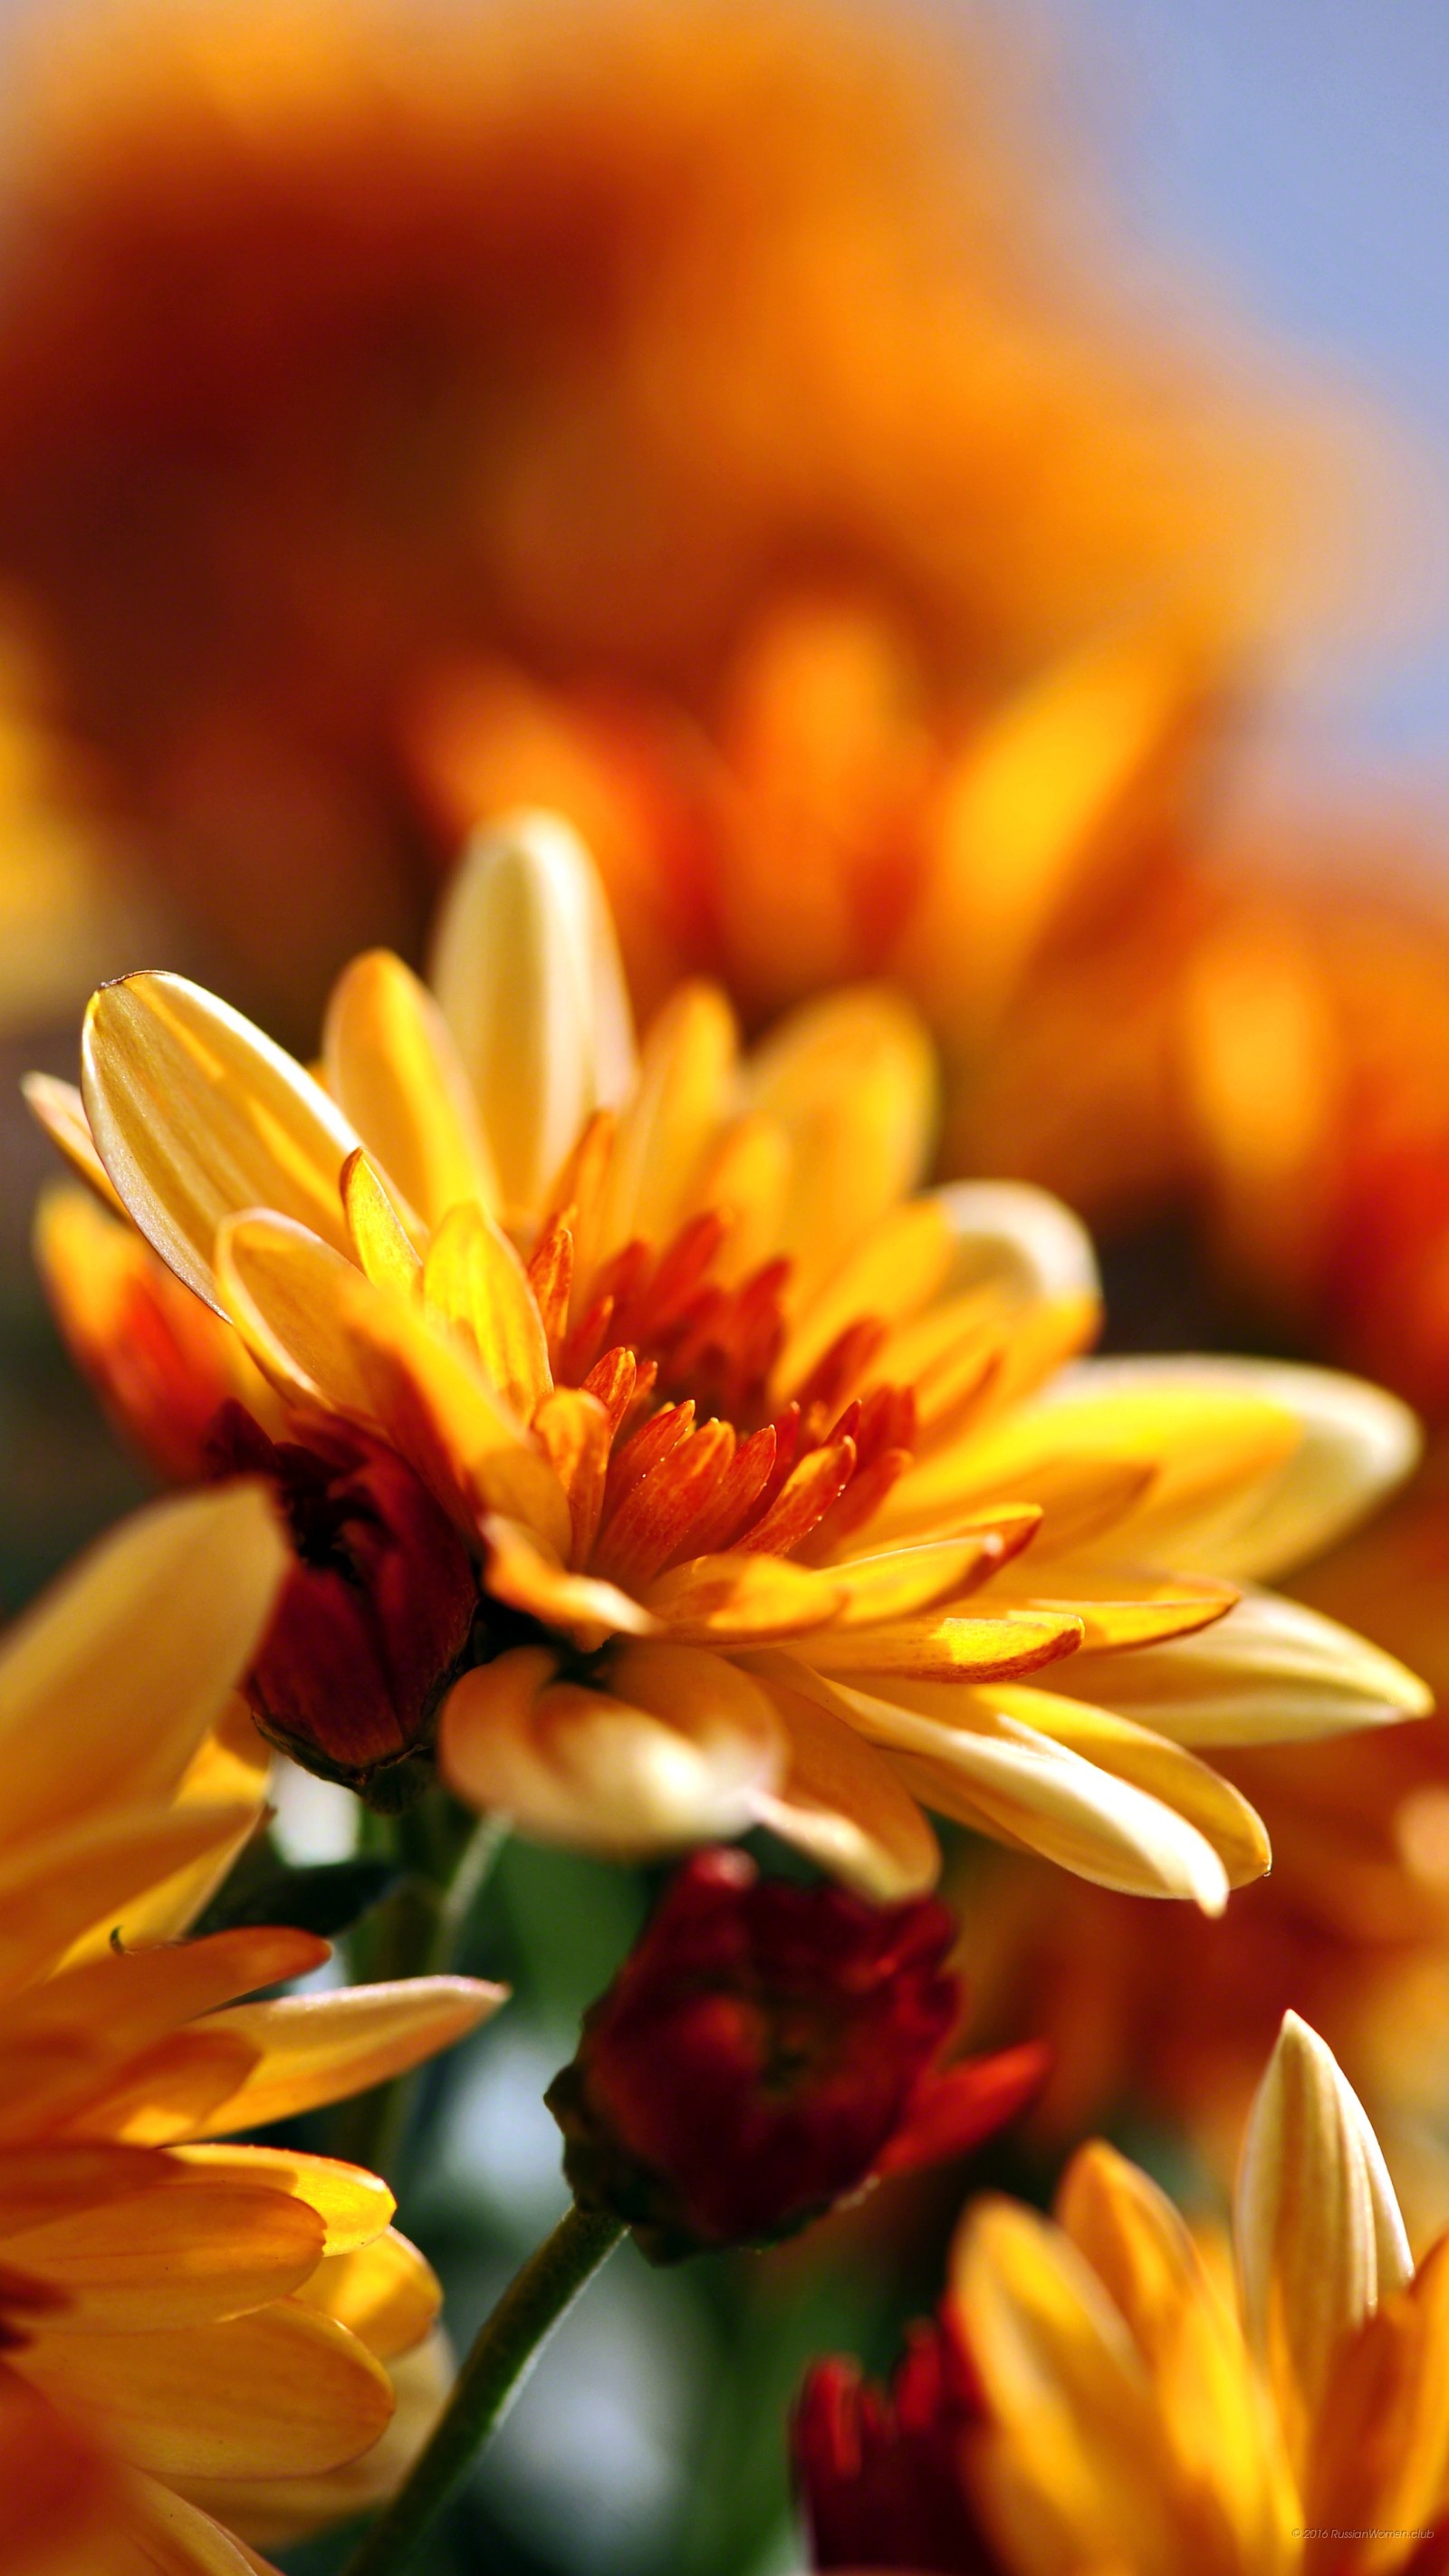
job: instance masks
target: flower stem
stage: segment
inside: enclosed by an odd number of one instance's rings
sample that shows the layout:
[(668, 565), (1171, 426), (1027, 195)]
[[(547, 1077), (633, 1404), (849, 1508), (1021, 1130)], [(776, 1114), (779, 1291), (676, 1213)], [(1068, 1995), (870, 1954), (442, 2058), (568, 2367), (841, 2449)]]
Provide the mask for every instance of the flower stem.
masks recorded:
[[(508, 1835), (507, 1823), (486, 1815), (474, 1825), (452, 1862), (448, 1875), (439, 1879), (415, 1870), (398, 1893), (379, 1957), (368, 1963), (370, 1974), (388, 1979), (447, 1972), (459, 1954), (474, 1910)], [(393, 2181), (404, 2154), (421, 2078), (421, 2069), (377, 2088), (354, 2103), (338, 2146), (345, 2156)]]
[(441, 2511), (456, 2492), (481, 2447), (496, 2430), (552, 2331), (618, 2242), (624, 2229), (612, 2216), (584, 2212), (574, 2205), (518, 2272), (483, 2325), (458, 2376), (448, 2407), (397, 2495), (367, 2533), (345, 2570), (345, 2576), (403, 2576)]

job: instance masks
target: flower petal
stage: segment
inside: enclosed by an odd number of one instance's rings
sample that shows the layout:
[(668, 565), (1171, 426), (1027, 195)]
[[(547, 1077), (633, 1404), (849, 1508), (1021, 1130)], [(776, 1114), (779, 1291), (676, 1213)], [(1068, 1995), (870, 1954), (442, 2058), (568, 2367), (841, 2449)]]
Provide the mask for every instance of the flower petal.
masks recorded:
[(1395, 2195), (1367, 2117), (1326, 2045), (1296, 2014), (1289, 2012), (1255, 2099), (1244, 2141), (1235, 2208), (1235, 2241), (1248, 2334), (1271, 2379), (1292, 2451), (1301, 2460), (1343, 2344), (1386, 2295), (1407, 2283), (1414, 2269)]
[(1388, 1654), (1306, 1606), (1271, 1594), (1248, 1593), (1222, 1619), (1205, 1631), (1133, 1652), (1090, 1655), (1061, 1676), (1060, 1688), (1121, 1709), (1138, 1722), (1186, 1746), (1215, 1747), (1307, 1741), (1429, 1714), (1434, 1702), (1426, 1686)]
[(370, 2243), (388, 2230), (395, 2208), (394, 2196), (382, 2178), (363, 2168), (287, 2147), (186, 2143), (167, 2149), (163, 2169), (173, 2187), (208, 2189), (219, 2183), (291, 2194), (317, 2216), (323, 2229), (322, 2251), (329, 2259)]
[(794, 1257), (796, 1293), (803, 1305), (832, 1275), (848, 1248), (918, 1185), (929, 1159), (936, 1119), (938, 1077), (934, 1047), (922, 1022), (902, 997), (884, 987), (861, 987), (821, 997), (788, 1014), (742, 1068), (743, 1106), (766, 1113), (784, 1129), (791, 1147), (794, 1173), (785, 1203), (783, 1235), (775, 1248)]
[(436, 1975), (237, 2006), (208, 2016), (207, 2033), (239, 2040), (256, 2055), (254, 2069), (234, 2095), (195, 2126), (194, 2135), (203, 2139), (261, 2127), (360, 2092), (421, 2064), (480, 2025), (507, 2000), (507, 1988), (468, 1978)]
[(636, 1238), (663, 1245), (677, 1232), (689, 1204), (692, 1184), (732, 1105), (739, 1036), (733, 1012), (724, 995), (713, 986), (693, 982), (676, 990), (648, 1030), (642, 1047), (637, 1084), (619, 1119), (595, 1251), (605, 1254)]
[(778, 1720), (763, 1690), (721, 1656), (673, 1643), (641, 1641), (612, 1649), (598, 1689), (557, 1680), (557, 1659), (544, 1648), (519, 1648), (461, 1678), (444, 1708), (440, 1739), (442, 1772), (457, 1794), (474, 1807), (506, 1814), (542, 1839), (619, 1856), (638, 1856), (740, 1832), (754, 1820), (757, 1798), (772, 1789), (782, 1768), (783, 1748)]
[(360, 2342), (331, 2321), (294, 2301), (279, 2301), (256, 2313), (219, 2323), (129, 2336), (122, 2345), (113, 2334), (42, 2334), (14, 2359), (15, 2369), (59, 2407), (88, 2417), (133, 2465), (163, 2478), (315, 2474), (356, 2457), (380, 2436), (393, 2410), (389, 2376)]
[(82, 1042), (82, 1093), (98, 1151), (134, 1222), (174, 1271), (210, 1304), (218, 1303), (212, 1261), (218, 1227), (227, 1214), (266, 1207), (306, 1225), (340, 1252), (347, 1249), (339, 1189), (343, 1162), (361, 1141), (332, 1101), (291, 1058), (228, 1006), (179, 976), (146, 972), (103, 986), (89, 1005)]
[(61, 2292), (64, 2304), (44, 2321), (46, 2333), (152, 2331), (211, 2322), (255, 2310), (300, 2288), (322, 2260), (325, 2231), (321, 2219), (301, 2201), (272, 2189), (220, 2184), (182, 2192), (164, 2187), (65, 2214), (5, 2240), (5, 2258)]
[(763, 1684), (782, 1723), (788, 1746), (784, 1778), (756, 1798), (758, 1821), (864, 1897), (879, 1903), (897, 1902), (929, 1891), (940, 1874), (940, 1852), (930, 1824), (885, 1757), (869, 1745), (832, 1698), (829, 1687), (784, 1655), (767, 1652), (751, 1660), (748, 1670)]
[(7, 1996), (53, 1967), (81, 1937), (101, 1925), (103, 1942), (115, 1931), (131, 1945), (129, 1899), (145, 1894), (200, 1858), (233, 1856), (257, 1825), (259, 1808), (249, 1805), (218, 1808), (126, 1808), (22, 1845), (0, 1857), (0, 1996)]
[(315, 2269), (299, 2296), (355, 2333), (378, 2359), (387, 2363), (420, 2345), (436, 2326), (442, 2299), (441, 2286), (427, 2261), (399, 2231), (389, 2228), (360, 2248), (328, 2258)]
[(1028, 1671), (1072, 1653), (1081, 1641), (1082, 1621), (1070, 1610), (1043, 1609), (972, 1618), (939, 1611), (917, 1620), (901, 1620), (863, 1629), (831, 1627), (808, 1640), (801, 1651), (814, 1667), (845, 1677), (967, 1681)]
[(612, 923), (594, 864), (568, 823), (552, 816), (519, 812), (473, 840), (450, 884), (441, 913), (430, 978), (476, 1098), (508, 1213), (538, 1212), (549, 1184), (594, 1108), (622, 1100), (634, 1076), (632, 1023)]
[(219, 1715), (263, 1633), (289, 1557), (271, 1505), (260, 1486), (240, 1482), (219, 1491), (165, 1501), (136, 1514), (85, 1556), (9, 1633), (0, 1647), (0, 1760), (6, 1777), (4, 1833), (17, 1838), (76, 1822), (89, 1808), (166, 1798)]
[(329, 1091), (372, 1155), (429, 1227), (436, 1227), (452, 1206), (471, 1201), (490, 1209), (497, 1203), (498, 1185), (475, 1100), (446, 1019), (430, 992), (397, 956), (380, 948), (360, 955), (344, 970), (330, 997), (324, 1023), (323, 1054)]
[(422, 1288), (427, 1309), (460, 1339), (488, 1382), (526, 1425), (553, 1388), (543, 1322), (523, 1265), (510, 1240), (479, 1205), (467, 1203), (454, 1206), (439, 1226), (427, 1251)]

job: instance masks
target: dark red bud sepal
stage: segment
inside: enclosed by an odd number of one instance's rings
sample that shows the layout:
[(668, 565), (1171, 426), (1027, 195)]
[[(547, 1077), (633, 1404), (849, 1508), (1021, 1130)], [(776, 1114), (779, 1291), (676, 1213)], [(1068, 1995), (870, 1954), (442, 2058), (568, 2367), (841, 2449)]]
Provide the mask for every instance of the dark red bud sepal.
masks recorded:
[(362, 1432), (333, 1422), (299, 1425), (299, 1439), (275, 1444), (237, 1403), (218, 1414), (206, 1450), (211, 1475), (261, 1474), (275, 1482), (297, 1558), (244, 1689), (261, 1730), (302, 1766), (351, 1787), (375, 1806), (395, 1811), (430, 1783), (436, 1715), (468, 1645), (479, 1596), (474, 1566), (452, 1525), (410, 1467), (391, 1450)]
[(649, 2258), (664, 2263), (710, 2248), (776, 2242), (889, 2173), (964, 2152), (1018, 2111), (1040, 2083), (1046, 2060), (1037, 2047), (943, 2070), (938, 2062), (960, 2018), (961, 1992), (946, 1963), (957, 1929), (946, 1907), (927, 1899), (878, 1909), (834, 1887), (803, 1888), (763, 1879), (742, 1853), (722, 1849), (697, 1855), (677, 1874), (615, 1982), (585, 2017), (578, 2054), (545, 2097), (565, 2136), (565, 2171), (580, 2205), (624, 2219)]
[(792, 2423), (794, 2477), (817, 2570), (911, 2569), (913, 2576), (1004, 2576), (976, 2521), (965, 2474), (969, 2440), (984, 2418), (976, 2375), (948, 2316), (912, 2328), (905, 2352), (888, 2392), (867, 2382), (854, 2362), (835, 2358), (818, 2364), (807, 2377)]

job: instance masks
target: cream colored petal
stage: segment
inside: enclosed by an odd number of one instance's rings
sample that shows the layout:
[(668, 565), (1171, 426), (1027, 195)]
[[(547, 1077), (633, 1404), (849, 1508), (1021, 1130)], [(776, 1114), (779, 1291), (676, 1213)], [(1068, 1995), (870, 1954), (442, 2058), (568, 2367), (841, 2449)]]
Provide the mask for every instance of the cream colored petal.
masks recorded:
[(257, 2313), (215, 2324), (128, 2336), (122, 2357), (114, 2335), (76, 2332), (41, 2336), (14, 2359), (13, 2366), (55, 2404), (92, 2420), (132, 2465), (164, 2478), (315, 2473), (356, 2457), (380, 2436), (393, 2410), (388, 2375), (361, 2343), (327, 2319), (292, 2301), (280, 2301)]
[(1100, 1296), (1100, 1280), (1091, 1235), (1067, 1206), (1049, 1192), (1021, 1182), (954, 1182), (931, 1194), (949, 1224), (954, 1247), (946, 1294), (990, 1291), (1015, 1309), (1049, 1299)]
[(995, 1707), (989, 1691), (951, 1690), (953, 1724), (923, 1715), (916, 1708), (837, 1683), (854, 1725), (891, 1755), (893, 1765), (923, 1804), (997, 1838), (1037, 1852), (1082, 1877), (1126, 1893), (1189, 1899), (1209, 1913), (1222, 1912), (1229, 1881), (1220, 1855), (1197, 1826), (1160, 1799)]
[(1246, 1495), (1235, 1516), (1194, 1543), (1191, 1532), (1179, 1543), (1166, 1530), (1155, 1544), (1179, 1571), (1204, 1571), (1234, 1579), (1269, 1580), (1321, 1553), (1371, 1512), (1413, 1470), (1422, 1449), (1421, 1429), (1408, 1406), (1379, 1388), (1343, 1373), (1279, 1362), (1210, 1355), (1163, 1359), (1111, 1359), (1083, 1362), (1058, 1382), (1059, 1400), (1070, 1403), (1087, 1393), (1134, 1401), (1158, 1392), (1170, 1398), (1189, 1390), (1265, 1403), (1298, 1422), (1301, 1437), (1276, 1471)]
[(441, 913), (430, 978), (477, 1101), (507, 1212), (538, 1213), (549, 1184), (594, 1108), (623, 1100), (634, 1070), (632, 1023), (613, 928), (597, 870), (570, 825), (555, 816), (519, 812), (474, 839), (448, 890)]
[(508, 1989), (469, 1978), (437, 1976), (297, 1996), (215, 2012), (207, 2018), (207, 2033), (240, 2039), (257, 2057), (253, 2073), (216, 2112), (196, 2124), (196, 2137), (217, 2137), (260, 2127), (358, 2093), (426, 2061), (476, 2028), (506, 2001)]
[(218, 1304), (213, 1265), (217, 1229), (224, 1218), (249, 1208), (270, 1208), (310, 1228), (340, 1252), (348, 1248), (340, 1196), (342, 1164), (361, 1141), (336, 1106), (297, 1064), (236, 1012), (181, 977), (143, 973), (100, 988), (88, 1010), (82, 1044), (82, 1090), (89, 1122), (105, 1167), (137, 1226), (174, 1270), (209, 1303)]
[(766, 1654), (751, 1659), (748, 1669), (765, 1686), (784, 1727), (789, 1749), (783, 1779), (757, 1798), (758, 1821), (804, 1853), (820, 1867), (873, 1902), (891, 1903), (924, 1893), (934, 1885), (940, 1873), (940, 1850), (928, 1821), (887, 1760), (850, 1724), (848, 1711), (831, 1704), (830, 1687), (783, 1655)]
[(1089, 1655), (1062, 1672), (1060, 1688), (1104, 1703), (1183, 1745), (1205, 1748), (1314, 1740), (1427, 1715), (1434, 1704), (1426, 1686), (1388, 1654), (1304, 1605), (1270, 1594), (1248, 1593), (1220, 1620), (1202, 1632), (1136, 1651)]
[(396, 955), (375, 949), (353, 960), (334, 987), (324, 1022), (323, 1053), (329, 1091), (372, 1155), (430, 1228), (458, 1203), (497, 1204), (498, 1184), (472, 1092), (449, 1027), (433, 996)]
[(508, 1815), (525, 1832), (539, 1839), (619, 1857), (635, 1857), (741, 1832), (754, 1820), (758, 1799), (776, 1786), (784, 1766), (780, 1724), (764, 1690), (722, 1657), (696, 1647), (640, 1640), (612, 1650), (595, 1689), (557, 1679), (557, 1659), (545, 1648), (520, 1648), (463, 1677), (445, 1705), (440, 1736), (442, 1772), (457, 1795), (478, 1809)]
[(1403, 2286), (1412, 2275), (1412, 2260), (1393, 2188), (1366, 2115), (1325, 2043), (1296, 2014), (1289, 2012), (1259, 2088), (1244, 2140), (1235, 2207), (1235, 2242), (1248, 2335), (1271, 2378), (1291, 2451), (1301, 2459), (1309, 2447), (1312, 2425), (1345, 2341), (1388, 2293)]
[(0, 1649), (0, 1760), (7, 1780), (0, 1836), (17, 1839), (68, 1823), (109, 1802), (139, 1803), (169, 1795), (253, 1657), (290, 1558), (270, 1503), (260, 1487), (241, 1482), (215, 1492), (164, 1501), (133, 1516), (79, 1562), (9, 1633)]
[[(1209, 1766), (1161, 1736), (1110, 1711), (1046, 1689), (1010, 1684), (992, 1686), (993, 1707), (1163, 1803), (1194, 1825), (1220, 1857), (1230, 1885), (1237, 1888), (1263, 1875), (1271, 1863), (1270, 1843), (1263, 1823), (1242, 1793)], [(935, 1714), (944, 1714), (945, 1691), (916, 1694), (920, 1702), (930, 1696)]]

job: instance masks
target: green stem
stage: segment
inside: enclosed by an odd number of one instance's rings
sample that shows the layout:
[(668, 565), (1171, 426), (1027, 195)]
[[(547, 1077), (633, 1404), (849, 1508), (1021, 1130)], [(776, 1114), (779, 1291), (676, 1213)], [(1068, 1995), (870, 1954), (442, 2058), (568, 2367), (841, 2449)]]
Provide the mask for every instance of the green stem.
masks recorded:
[[(472, 1828), (445, 1881), (413, 1874), (398, 1893), (383, 1950), (372, 1971), (388, 1979), (445, 1973), (458, 1957), (474, 1909), (507, 1838), (507, 1823), (486, 1815)], [(416, 2070), (375, 2089), (352, 2105), (340, 2149), (350, 2160), (365, 2165), (389, 2181), (394, 2180), (405, 2150), (423, 2071)]]
[(552, 2331), (618, 2242), (624, 2229), (612, 2216), (586, 2213), (574, 2205), (518, 2272), (483, 2325), (458, 2376), (447, 2409), (400, 2490), (363, 2539), (343, 2576), (398, 2576), (415, 2563), (418, 2548), (462, 2482), (482, 2446), (497, 2428)]

